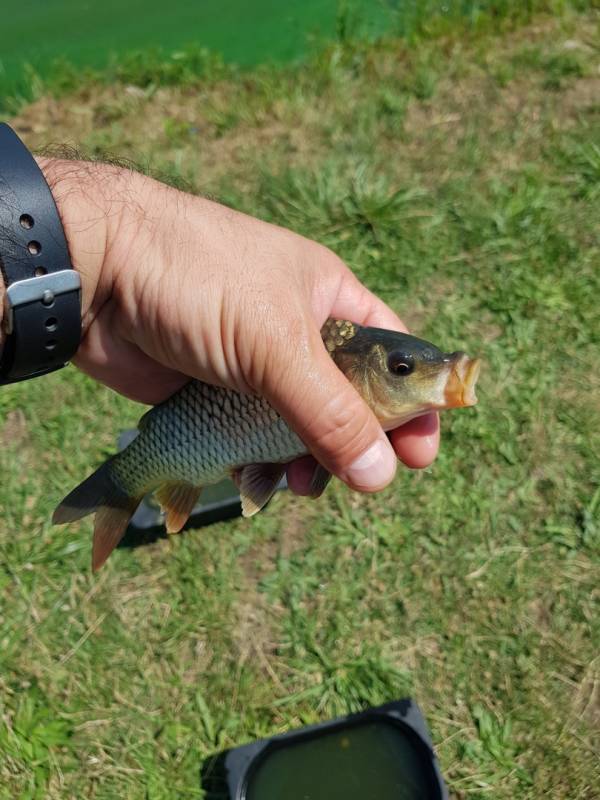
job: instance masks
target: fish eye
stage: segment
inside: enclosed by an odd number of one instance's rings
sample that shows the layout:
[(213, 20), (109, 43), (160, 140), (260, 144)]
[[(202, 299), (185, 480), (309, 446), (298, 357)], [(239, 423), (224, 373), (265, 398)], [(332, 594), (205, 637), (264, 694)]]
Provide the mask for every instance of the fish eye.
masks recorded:
[(389, 371), (396, 376), (406, 376), (412, 373), (415, 365), (413, 359), (405, 354), (396, 352), (389, 355), (387, 363)]

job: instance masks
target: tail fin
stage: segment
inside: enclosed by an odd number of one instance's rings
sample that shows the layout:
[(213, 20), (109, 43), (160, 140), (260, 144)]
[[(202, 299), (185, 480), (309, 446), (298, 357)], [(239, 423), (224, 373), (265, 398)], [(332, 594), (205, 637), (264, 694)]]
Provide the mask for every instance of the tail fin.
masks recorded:
[(96, 512), (92, 552), (92, 571), (97, 571), (105, 562), (124, 534), (130, 519), (139, 504), (141, 497), (131, 497), (112, 479), (110, 467), (112, 458), (108, 460), (101, 467), (67, 495), (54, 512), (52, 520), (55, 525), (75, 521), (89, 514)]

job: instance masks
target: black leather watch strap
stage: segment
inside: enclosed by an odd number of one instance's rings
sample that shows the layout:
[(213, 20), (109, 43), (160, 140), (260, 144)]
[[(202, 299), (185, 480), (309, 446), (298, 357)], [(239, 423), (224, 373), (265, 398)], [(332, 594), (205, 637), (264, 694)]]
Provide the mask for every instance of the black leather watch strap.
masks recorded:
[(76, 353), (81, 337), (80, 276), (72, 267), (64, 231), (53, 197), (41, 171), (26, 147), (8, 125), (0, 123), (0, 266), (6, 290), (3, 324), (7, 333), (0, 363), (0, 385), (49, 373), (63, 366)]

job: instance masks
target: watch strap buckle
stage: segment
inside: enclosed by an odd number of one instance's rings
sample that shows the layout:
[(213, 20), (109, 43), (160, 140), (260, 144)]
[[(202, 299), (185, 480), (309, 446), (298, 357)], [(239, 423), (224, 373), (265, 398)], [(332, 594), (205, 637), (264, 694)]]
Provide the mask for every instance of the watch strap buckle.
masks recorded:
[(4, 325), (7, 336), (11, 334), (14, 328), (14, 316), (15, 310), (23, 306), (38, 302), (50, 309), (54, 305), (56, 298), (72, 292), (78, 292), (80, 303), (81, 281), (79, 273), (72, 269), (67, 269), (17, 281), (13, 283), (5, 290), (5, 310)]

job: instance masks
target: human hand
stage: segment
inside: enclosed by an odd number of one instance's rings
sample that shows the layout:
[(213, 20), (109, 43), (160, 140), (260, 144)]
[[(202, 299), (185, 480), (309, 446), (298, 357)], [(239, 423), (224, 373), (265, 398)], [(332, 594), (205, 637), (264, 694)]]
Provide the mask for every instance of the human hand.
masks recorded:
[[(386, 486), (394, 476), (397, 455), (409, 467), (426, 467), (436, 455), (439, 437), (437, 414), (419, 418), (386, 435), (375, 417), (327, 354), (320, 336), (320, 327), (328, 317), (345, 318), (361, 324), (406, 331), (400, 319), (381, 301), (368, 291), (335, 254), (317, 243), (202, 198), (185, 194), (141, 175), (109, 165), (39, 159), (52, 190), (65, 228), (73, 263), (82, 276), (83, 340), (74, 362), (85, 372), (132, 399), (151, 404), (164, 400), (191, 378), (265, 396), (323, 465), (355, 489), (374, 492)], [(309, 457), (294, 462), (288, 469), (288, 481), (295, 492), (306, 495), (315, 462)]]

